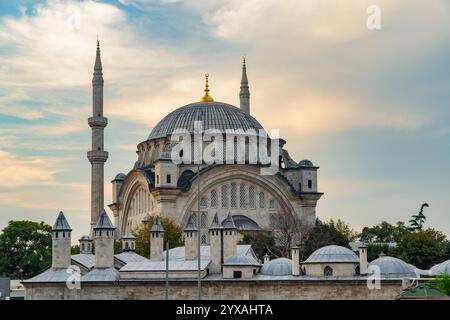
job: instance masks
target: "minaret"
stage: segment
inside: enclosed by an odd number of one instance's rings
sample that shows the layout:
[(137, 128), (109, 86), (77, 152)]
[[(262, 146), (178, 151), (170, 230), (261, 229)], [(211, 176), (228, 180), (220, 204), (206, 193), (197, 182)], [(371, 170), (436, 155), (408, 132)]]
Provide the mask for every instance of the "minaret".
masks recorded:
[(72, 230), (67, 221), (63, 213), (64, 212), (60, 212), (56, 220), (52, 229), (52, 269), (67, 268), (71, 265), (71, 232)]
[(87, 156), (91, 164), (91, 228), (90, 233), (92, 238), (93, 228), (99, 219), (100, 214), (104, 208), (104, 164), (108, 157), (108, 152), (104, 151), (104, 129), (107, 125), (107, 118), (103, 117), (103, 87), (104, 83), (102, 69), (99, 41), (97, 39), (97, 50), (92, 83), (93, 91), (93, 116), (88, 119), (88, 123), (92, 130), (92, 147), (91, 151), (88, 151)]
[(242, 74), (240, 90), (239, 94), (240, 102), (240, 109), (248, 114), (250, 114), (250, 94), (247, 76), (246, 69), (246, 63), (245, 56), (243, 59)]

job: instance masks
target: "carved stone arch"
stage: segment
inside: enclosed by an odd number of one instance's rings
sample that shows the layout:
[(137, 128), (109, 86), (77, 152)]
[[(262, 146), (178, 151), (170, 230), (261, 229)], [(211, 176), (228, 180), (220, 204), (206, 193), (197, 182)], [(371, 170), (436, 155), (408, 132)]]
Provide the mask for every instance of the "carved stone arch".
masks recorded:
[(120, 208), (119, 223), (120, 227), (120, 231), (122, 235), (126, 233), (127, 223), (129, 215), (129, 208), (131, 203), (133, 199), (134, 193), (142, 189), (146, 192), (148, 191), (148, 182), (143, 172), (137, 170), (128, 174), (126, 179), (123, 184), (121, 190), (119, 197)]
[[(295, 211), (288, 197), (292, 193), (288, 185), (277, 176), (264, 176), (259, 173), (259, 168), (248, 166), (240, 166), (236, 165), (231, 168), (228, 166), (224, 171), (224, 167), (219, 166), (205, 172), (202, 181), (207, 181), (207, 183), (203, 185), (202, 190), (207, 191), (211, 188), (233, 180), (244, 180), (248, 185), (251, 184), (269, 192), (278, 203), (282, 211), (288, 214), (293, 214)], [(197, 199), (196, 190), (192, 189), (189, 194), (181, 211), (182, 216), (180, 222), (181, 226), (186, 226), (190, 214), (189, 209), (196, 203)]]

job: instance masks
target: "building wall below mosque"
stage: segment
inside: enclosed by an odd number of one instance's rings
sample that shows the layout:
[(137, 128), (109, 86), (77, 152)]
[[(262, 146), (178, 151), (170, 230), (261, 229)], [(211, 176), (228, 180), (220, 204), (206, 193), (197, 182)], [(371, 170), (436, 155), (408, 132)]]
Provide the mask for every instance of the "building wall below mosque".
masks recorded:
[(354, 276), (356, 272), (356, 267), (359, 266), (359, 263), (310, 263), (308, 264), (303, 264), (307, 276), (318, 277), (323, 277), (325, 268), (330, 267), (332, 270), (332, 276)]
[[(286, 299), (290, 300), (303, 299), (319, 299), (342, 300), (352, 299), (371, 300), (387, 300), (396, 299), (402, 291), (402, 280), (383, 280), (380, 289), (369, 290), (365, 280), (343, 281), (303, 281), (293, 280), (275, 281), (233, 280), (203, 280), (202, 285), (202, 299), (257, 300), (266, 299), (273, 300)], [(49, 300), (76, 299), (88, 300), (93, 299), (119, 300), (134, 299), (139, 300), (143, 299), (150, 300), (165, 299), (165, 281), (138, 281), (126, 282), (122, 281), (116, 284), (82, 284), (80, 290), (68, 290), (65, 284), (26, 284), (26, 300), (51, 299)], [(171, 281), (170, 284), (169, 299), (197, 299), (197, 281)]]

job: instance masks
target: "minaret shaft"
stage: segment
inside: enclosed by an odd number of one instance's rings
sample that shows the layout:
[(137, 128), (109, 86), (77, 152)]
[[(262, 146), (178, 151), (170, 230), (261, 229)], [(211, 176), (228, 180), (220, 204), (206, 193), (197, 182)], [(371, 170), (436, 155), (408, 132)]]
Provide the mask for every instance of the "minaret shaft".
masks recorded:
[(96, 58), (92, 83), (93, 91), (93, 115), (88, 119), (88, 123), (92, 130), (92, 147), (91, 151), (88, 151), (87, 156), (91, 164), (91, 228), (90, 232), (92, 238), (93, 235), (93, 227), (97, 222), (101, 213), (104, 209), (104, 164), (108, 157), (108, 153), (104, 149), (104, 129), (107, 125), (107, 118), (103, 117), (103, 88), (104, 84), (100, 52), (99, 44), (97, 42), (97, 47)]

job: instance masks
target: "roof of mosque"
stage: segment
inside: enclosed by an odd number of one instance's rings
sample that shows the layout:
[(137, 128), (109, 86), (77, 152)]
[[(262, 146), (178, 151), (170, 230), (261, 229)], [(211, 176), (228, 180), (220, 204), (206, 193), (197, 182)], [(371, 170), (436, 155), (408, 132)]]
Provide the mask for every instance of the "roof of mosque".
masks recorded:
[(353, 263), (359, 263), (359, 258), (355, 253), (349, 249), (341, 246), (334, 245), (330, 245), (318, 249), (312, 253), (304, 263), (340, 263), (344, 262)]
[(278, 258), (265, 263), (261, 269), (261, 274), (265, 275), (278, 276), (291, 275), (292, 273), (292, 260), (285, 258)]
[(119, 271), (112, 267), (110, 268), (104, 268), (100, 269), (96, 268), (93, 269), (83, 276), (82, 275), (81, 281), (84, 282), (107, 282), (119, 280)]
[(148, 140), (158, 139), (172, 134), (175, 130), (180, 129), (186, 130), (192, 134), (194, 131), (194, 121), (202, 121), (203, 130), (212, 129), (220, 130), (222, 133), (227, 129), (241, 129), (245, 131), (253, 128), (257, 134), (263, 127), (255, 118), (238, 108), (232, 105), (220, 102), (213, 101), (211, 102), (198, 102), (186, 105), (177, 109), (166, 116), (154, 127), (149, 136)]
[(114, 258), (120, 261), (125, 264), (127, 264), (133, 262), (141, 262), (148, 261), (150, 260), (140, 255), (135, 252), (131, 251), (127, 251), (125, 252), (124, 252), (114, 255)]
[(95, 264), (95, 255), (91, 253), (79, 253), (81, 254), (76, 254), (71, 256), (71, 259), (75, 262), (89, 270), (93, 268)]
[(53, 231), (70, 231), (72, 230), (65, 217), (62, 211), (60, 212), (59, 212), (58, 216), (53, 226)]
[(381, 257), (372, 261), (369, 265), (369, 267), (377, 266), (380, 270), (382, 277), (387, 278), (396, 278), (411, 277), (416, 278), (417, 276), (414, 267), (408, 264), (402, 260), (394, 257), (386, 256), (381, 256)]
[[(175, 248), (169, 249), (169, 261), (174, 261), (175, 260), (180, 261), (184, 261), (185, 259), (185, 248), (184, 246), (180, 246)], [(252, 253), (251, 245), (237, 245), (236, 247), (237, 255), (248, 256), (253, 256), (253, 251)], [(208, 260), (210, 259), (210, 246), (208, 245), (202, 245), (200, 248), (200, 253), (201, 259)], [(166, 254), (164, 250), (163, 255), (163, 259), (165, 259)]]
[[(127, 264), (120, 269), (120, 272), (162, 272), (166, 270), (166, 261), (158, 260), (159, 261), (151, 260), (140, 262), (131, 262)], [(194, 271), (198, 270), (198, 262), (196, 258), (195, 260), (173, 261), (169, 261), (169, 271)], [(200, 270), (204, 270), (209, 264), (211, 260), (203, 260), (203, 258), (200, 262)]]
[(223, 265), (226, 266), (260, 266), (261, 264), (252, 257), (251, 256), (239, 255), (234, 255), (236, 256), (232, 256), (225, 260)]
[(23, 282), (28, 283), (32, 283), (51, 282), (66, 282), (67, 280), (71, 275), (72, 274), (68, 273), (66, 268), (56, 269), (55, 269), (50, 268), (45, 271), (32, 278), (23, 281)]

